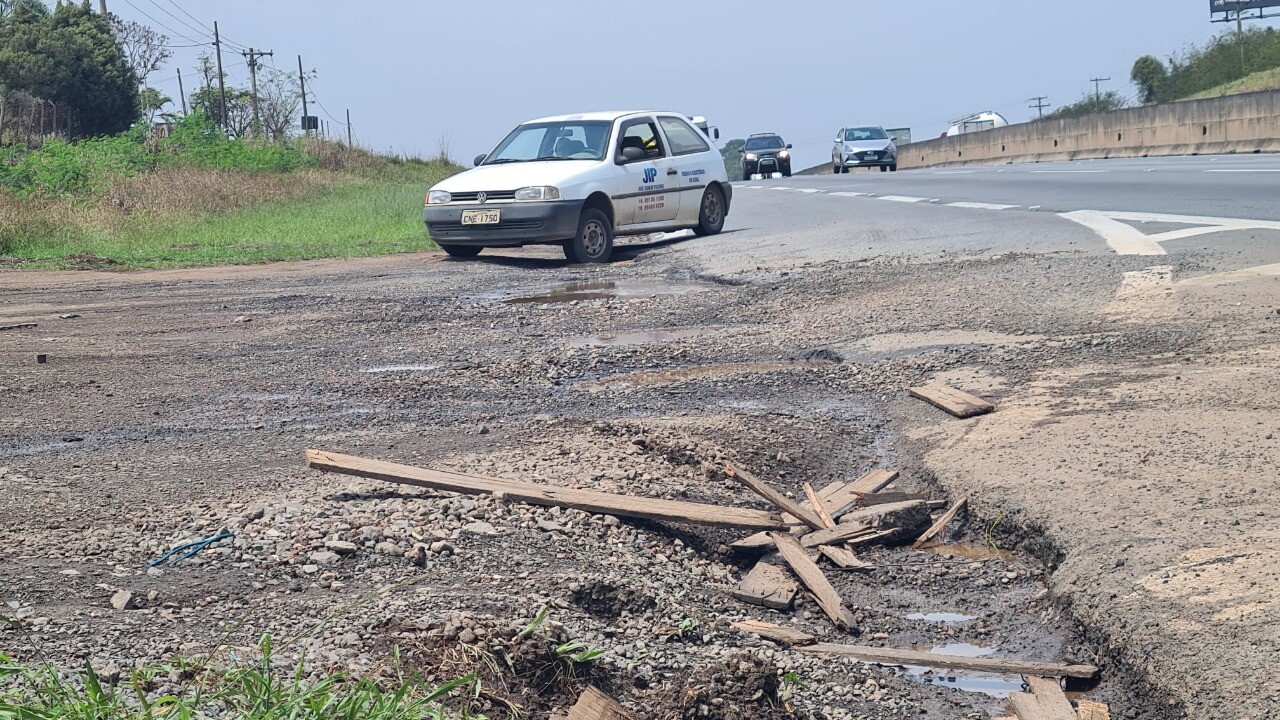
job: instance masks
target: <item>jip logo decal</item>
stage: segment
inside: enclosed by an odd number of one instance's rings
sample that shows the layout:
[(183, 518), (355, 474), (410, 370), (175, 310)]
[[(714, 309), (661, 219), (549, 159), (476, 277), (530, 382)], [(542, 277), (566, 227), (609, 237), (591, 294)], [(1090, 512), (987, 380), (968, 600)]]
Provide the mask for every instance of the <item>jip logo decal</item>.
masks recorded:
[(656, 178), (657, 174), (657, 168), (645, 168), (643, 176), (643, 182), (646, 184), (650, 184), (654, 182)]

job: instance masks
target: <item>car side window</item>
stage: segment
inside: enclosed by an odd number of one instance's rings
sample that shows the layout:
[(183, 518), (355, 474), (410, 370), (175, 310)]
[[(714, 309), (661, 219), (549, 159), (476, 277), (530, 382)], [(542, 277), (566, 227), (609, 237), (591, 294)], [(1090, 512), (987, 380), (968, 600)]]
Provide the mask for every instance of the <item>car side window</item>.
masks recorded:
[(710, 147), (700, 134), (680, 118), (670, 117), (659, 117), (658, 121), (666, 135), (671, 147), (672, 155), (679, 156), (710, 151)]
[(661, 139), (656, 126), (650, 119), (639, 119), (627, 122), (622, 129), (618, 149), (619, 156), (624, 148), (631, 147), (639, 148), (644, 152), (646, 160), (664, 157), (665, 153)]

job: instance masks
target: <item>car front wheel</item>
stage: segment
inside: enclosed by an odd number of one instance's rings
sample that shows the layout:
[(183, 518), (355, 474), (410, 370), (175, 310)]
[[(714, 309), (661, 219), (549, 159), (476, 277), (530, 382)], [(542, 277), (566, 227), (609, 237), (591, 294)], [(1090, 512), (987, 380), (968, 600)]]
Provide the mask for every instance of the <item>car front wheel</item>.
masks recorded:
[(459, 258), (469, 258), (477, 256), (481, 252), (483, 248), (479, 246), (441, 244), (441, 247), (448, 256)]
[(581, 214), (576, 236), (571, 240), (564, 242), (564, 251), (567, 258), (573, 263), (601, 263), (608, 262), (612, 254), (613, 242), (613, 230), (608, 218), (603, 212), (597, 209), (587, 209)]
[(898, 168), (896, 161), (895, 163), (890, 164), (889, 168), (891, 172), (896, 172)]
[(717, 187), (709, 187), (702, 197), (698, 225), (692, 228), (697, 236), (706, 236), (718, 234), (723, 228), (726, 210), (723, 195)]

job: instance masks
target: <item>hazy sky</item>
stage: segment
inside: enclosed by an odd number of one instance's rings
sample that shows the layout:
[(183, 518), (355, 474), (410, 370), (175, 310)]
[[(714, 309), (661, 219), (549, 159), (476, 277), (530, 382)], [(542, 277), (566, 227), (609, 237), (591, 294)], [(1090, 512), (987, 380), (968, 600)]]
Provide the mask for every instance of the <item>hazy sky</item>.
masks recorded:
[[(111, 11), (165, 31), (176, 46), (204, 40), (188, 25), (217, 21), (229, 42), (275, 51), (276, 66), (297, 68), (297, 54), (320, 75), (311, 88), (322, 107), (340, 121), (349, 107), (357, 139), (373, 148), (434, 155), (445, 135), (457, 160), (487, 151), (516, 123), (538, 116), (595, 109), (669, 109), (708, 117), (725, 139), (763, 131), (778, 132), (796, 146), (797, 168), (825, 161), (837, 129), (852, 123), (912, 128), (916, 140), (939, 135), (953, 118), (978, 110), (994, 109), (1015, 122), (1032, 117), (1026, 98), (1045, 94), (1056, 107), (1092, 91), (1091, 77), (1112, 77), (1103, 87), (1133, 95), (1127, 76), (1135, 58), (1148, 52), (1162, 57), (1224, 29), (1209, 22), (1208, 0), (917, 0), (912, 3), (856, 0), (796, 0), (792, 2), (664, 0), (619, 3), (606, 0), (334, 1), (324, 0), (107, 0)], [(152, 83), (177, 98), (175, 67), (180, 64), (190, 92), (197, 48), (181, 48)], [(233, 82), (248, 84), (245, 60), (228, 48), (223, 57)]]

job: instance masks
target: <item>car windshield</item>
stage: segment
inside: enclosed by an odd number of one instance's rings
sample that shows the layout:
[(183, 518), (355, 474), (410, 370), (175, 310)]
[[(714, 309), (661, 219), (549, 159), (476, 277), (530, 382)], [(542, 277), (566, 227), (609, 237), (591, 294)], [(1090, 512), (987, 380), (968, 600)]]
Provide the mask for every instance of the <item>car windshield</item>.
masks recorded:
[(889, 137), (882, 128), (876, 127), (863, 127), (861, 128), (850, 128), (845, 131), (844, 140), (848, 142), (864, 141), (869, 140), (885, 140)]
[(604, 158), (611, 123), (606, 121), (558, 121), (524, 124), (512, 131), (484, 161), (485, 165), (520, 162), (563, 160), (600, 160)]
[(766, 136), (762, 137), (757, 137), (749, 138), (745, 144), (745, 150), (771, 150), (784, 148), (785, 144), (781, 138), (777, 136)]

